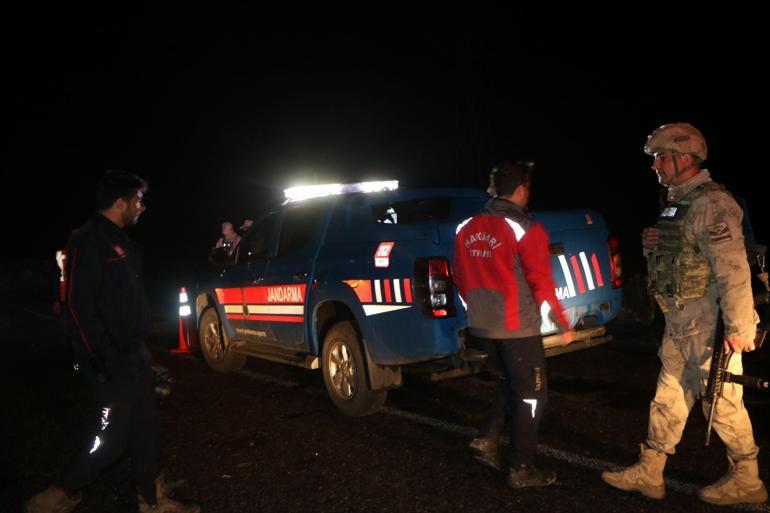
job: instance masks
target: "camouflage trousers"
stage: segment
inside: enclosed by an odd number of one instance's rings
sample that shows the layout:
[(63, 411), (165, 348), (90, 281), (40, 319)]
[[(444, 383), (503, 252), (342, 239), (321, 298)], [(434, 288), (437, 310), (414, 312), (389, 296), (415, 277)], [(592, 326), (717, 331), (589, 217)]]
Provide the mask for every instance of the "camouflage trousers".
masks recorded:
[[(658, 353), (662, 366), (658, 379), (655, 397), (651, 400), (647, 444), (653, 448), (671, 455), (681, 438), (689, 412), (698, 398), (705, 395), (718, 319), (720, 313), (715, 294), (711, 293), (700, 299), (688, 300), (677, 306), (672, 302), (666, 314), (666, 326), (661, 346)], [(743, 402), (743, 386), (725, 382), (722, 396), (717, 404), (713, 424), (714, 429), (726, 446), (728, 455), (736, 461), (756, 458), (758, 451), (754, 438), (750, 419)], [(735, 374), (743, 374), (741, 354), (734, 354), (730, 359), (728, 371)], [(703, 399), (702, 404), (704, 415), (708, 415), (709, 403)]]

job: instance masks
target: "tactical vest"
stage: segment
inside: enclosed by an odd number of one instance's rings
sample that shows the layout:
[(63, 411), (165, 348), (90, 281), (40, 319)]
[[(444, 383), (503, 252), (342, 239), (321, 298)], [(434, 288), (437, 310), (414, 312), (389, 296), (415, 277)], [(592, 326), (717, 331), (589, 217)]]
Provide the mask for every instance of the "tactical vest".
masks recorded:
[(661, 212), (655, 226), (660, 232), (657, 250), (647, 258), (653, 258), (650, 267), (649, 285), (652, 292), (679, 299), (696, 299), (706, 295), (709, 285), (714, 279), (708, 260), (701, 253), (697, 245), (687, 240), (684, 229), (690, 222), (690, 205), (705, 192), (726, 191), (722, 185), (711, 182), (707, 182), (695, 188), (678, 201), (668, 203)]

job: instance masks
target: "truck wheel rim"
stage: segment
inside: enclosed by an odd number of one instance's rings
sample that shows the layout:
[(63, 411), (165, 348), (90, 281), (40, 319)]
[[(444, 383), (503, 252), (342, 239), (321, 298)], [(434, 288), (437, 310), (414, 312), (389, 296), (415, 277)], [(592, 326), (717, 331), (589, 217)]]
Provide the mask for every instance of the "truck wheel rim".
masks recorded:
[(345, 399), (350, 399), (356, 394), (356, 383), (357, 371), (355, 361), (349, 347), (344, 343), (339, 341), (334, 343), (329, 353), (328, 371), (330, 379), (335, 390), (339, 396)]
[(222, 360), (223, 354), (222, 339), (218, 327), (215, 323), (209, 323), (205, 333), (204, 342), (209, 351), (209, 354), (216, 360)]

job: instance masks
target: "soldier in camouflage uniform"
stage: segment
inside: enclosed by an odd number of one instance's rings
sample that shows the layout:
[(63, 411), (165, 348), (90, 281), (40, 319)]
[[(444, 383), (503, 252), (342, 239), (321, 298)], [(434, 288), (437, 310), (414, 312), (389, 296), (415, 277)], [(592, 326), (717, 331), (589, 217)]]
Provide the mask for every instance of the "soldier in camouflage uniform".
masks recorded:
[[(662, 211), (655, 226), (643, 230), (642, 243), (648, 259), (649, 287), (665, 316), (666, 325), (659, 354), (662, 363), (655, 396), (651, 403), (647, 441), (641, 447), (641, 457), (637, 464), (617, 472), (604, 471), (602, 479), (614, 487), (661, 499), (665, 494), (663, 470), (668, 455), (673, 455), (680, 439), (690, 410), (698, 397), (705, 395), (714, 339), (720, 314), (724, 324), (724, 346), (734, 351), (728, 370), (733, 373), (742, 374), (741, 352), (752, 351), (758, 317), (754, 309), (749, 269), (742, 231), (742, 210), (724, 187), (713, 182), (707, 170), (699, 168), (708, 153), (703, 135), (689, 123), (674, 123), (661, 126), (649, 136), (644, 151), (655, 158), (652, 166), (661, 184), (668, 188), (668, 203)], [(742, 399), (742, 386), (732, 383), (725, 383), (722, 397), (717, 405), (713, 426), (727, 448), (729, 471), (719, 481), (698, 491), (700, 500), (716, 504), (759, 503), (767, 500), (767, 491), (758, 474), (757, 453), (751, 423)], [(702, 408), (707, 414), (709, 403), (703, 400)]]

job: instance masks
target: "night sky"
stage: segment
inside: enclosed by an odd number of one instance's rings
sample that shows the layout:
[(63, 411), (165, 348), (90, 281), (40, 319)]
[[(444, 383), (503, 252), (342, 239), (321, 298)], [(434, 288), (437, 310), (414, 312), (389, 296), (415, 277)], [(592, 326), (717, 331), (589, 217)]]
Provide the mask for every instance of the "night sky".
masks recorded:
[(4, 78), (11, 130), (5, 139), (3, 226), (12, 248), (5, 246), (3, 259), (48, 257), (65, 242), (68, 229), (82, 223), (93, 209), (94, 184), (106, 168), (128, 169), (149, 180), (148, 209), (131, 235), (145, 247), (149, 276), (166, 284), (204, 263), (224, 219), (239, 223), (278, 202), (285, 187), (301, 183), (398, 178), (403, 186), (485, 186), (490, 167), (506, 158), (537, 161), (532, 209), (593, 208), (604, 214), (623, 246), (629, 271), (639, 268), (639, 231), (655, 219), (659, 185), (641, 148), (648, 133), (664, 122), (689, 121), (702, 130), (710, 146), (709, 168), (716, 179), (747, 199), (758, 240), (769, 242), (763, 190), (768, 113), (766, 27), (757, 12), (728, 13), (654, 12), (649, 4), (644, 13), (562, 12), (543, 17), (518, 9), (495, 12), (472, 8), (361, 7), (287, 8), (280, 12), (258, 7), (181, 8), (174, 12), (110, 6), (99, 9), (35, 7), (6, 17)]

